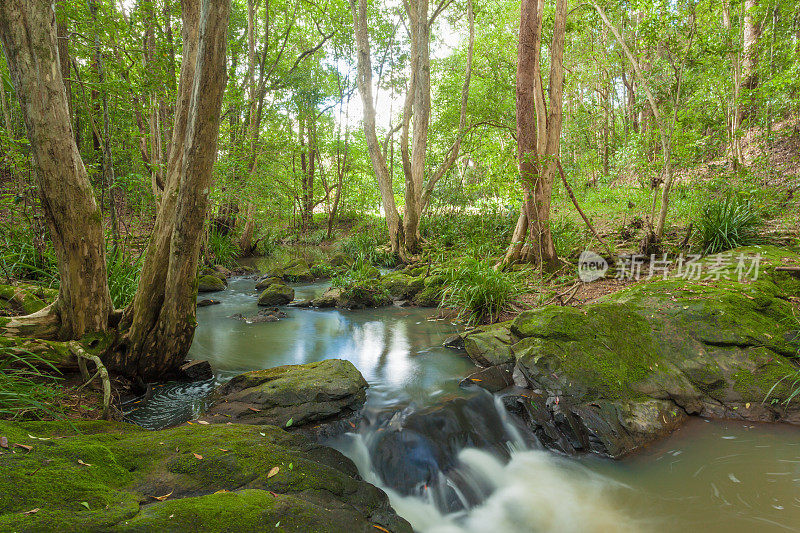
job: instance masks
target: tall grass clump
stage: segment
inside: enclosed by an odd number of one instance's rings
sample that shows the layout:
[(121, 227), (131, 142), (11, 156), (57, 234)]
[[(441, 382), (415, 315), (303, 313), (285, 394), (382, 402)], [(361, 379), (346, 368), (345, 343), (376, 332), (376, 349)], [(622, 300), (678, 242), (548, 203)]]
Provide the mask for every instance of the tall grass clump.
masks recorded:
[(236, 244), (230, 235), (226, 235), (220, 232), (212, 230), (209, 233), (207, 245), (207, 252), (208, 256), (213, 258), (214, 263), (222, 265), (226, 267), (231, 268), (235, 266), (235, 260), (238, 254), (238, 249)]
[(340, 251), (355, 262), (360, 258), (370, 264), (387, 267), (392, 267), (396, 265), (398, 260), (396, 256), (389, 251), (384, 250), (382, 247), (388, 243), (388, 235), (384, 235), (380, 229), (373, 227), (363, 227), (354, 229), (352, 235), (340, 242)]
[(578, 254), (586, 245), (585, 235), (581, 227), (572, 220), (568, 218), (563, 217), (551, 220), (551, 232), (556, 251), (558, 256), (568, 258)]
[(62, 393), (57, 384), (61, 378), (57, 376), (58, 370), (40, 356), (26, 351), (14, 351), (4, 346), (0, 351), (0, 419), (30, 419), (63, 418), (59, 403)]
[(495, 321), (501, 312), (508, 309), (513, 301), (528, 290), (527, 283), (528, 271), (511, 271), (495, 270), (491, 261), (466, 258), (447, 266), (442, 272), (445, 281), (442, 296), (442, 305), (459, 309), (459, 318), (471, 324)]
[(133, 299), (137, 289), (142, 266), (142, 255), (134, 259), (120, 247), (115, 246), (107, 250), (106, 257), (107, 273), (110, 295), (115, 308), (119, 309), (128, 305)]
[(720, 201), (715, 201), (705, 205), (697, 222), (703, 253), (708, 254), (713, 254), (741, 246), (745, 246), (760, 243), (759, 233), (762, 223), (761, 217), (750, 200), (741, 197), (737, 195), (729, 195)]
[(0, 268), (5, 276), (16, 279), (34, 281), (43, 286), (57, 286), (59, 277), (57, 260), (51, 245), (45, 239), (43, 245), (38, 248), (34, 245), (35, 234), (30, 227), (18, 226), (13, 226), (3, 223), (0, 227)]

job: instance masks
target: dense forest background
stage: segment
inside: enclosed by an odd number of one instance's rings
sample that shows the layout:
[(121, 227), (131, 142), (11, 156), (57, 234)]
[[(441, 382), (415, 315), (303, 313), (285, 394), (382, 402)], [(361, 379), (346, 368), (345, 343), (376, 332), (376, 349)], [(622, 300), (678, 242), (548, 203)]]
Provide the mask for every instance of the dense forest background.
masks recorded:
[[(673, 174), (665, 239), (676, 244), (686, 239), (706, 249), (701, 218), (720, 203), (756, 221), (761, 238), (796, 240), (800, 86), (800, 11), (794, 2), (780, 0), (628, 2), (570, 4), (565, 25), (563, 107), (560, 159), (566, 179), (587, 216), (616, 250), (633, 249), (657, 216), (660, 189)], [(392, 254), (380, 252), (389, 237), (381, 216), (386, 214), (362, 122), (366, 111), (358, 90), (357, 40), (353, 22), (357, 6), (342, 2), (234, 0), (227, 35), (227, 79), (203, 254), (209, 262), (232, 264), (235, 256), (268, 254), (278, 243), (324, 244), (339, 240), (339, 247), (366, 253), (376, 262), (393, 263)], [(133, 296), (138, 263), (152, 230), (162, 189), (182, 54), (181, 4), (177, 1), (115, 1), (57, 2), (59, 53), (75, 138), (102, 211), (107, 237), (112, 298), (119, 308)], [(430, 7), (430, 101), (424, 165), (430, 196), (420, 215), (419, 237), (442, 253), (454, 247), (477, 258), (501, 257), (512, 235), (522, 199), (517, 159), (515, 88), (520, 7), (516, 2), (444, 0)], [(0, 131), (3, 276), (57, 284), (55, 263), (37, 192), (23, 118), (4, 59), (0, 65), (3, 122)], [(398, 208), (408, 205), (403, 144), (419, 138), (404, 131), (404, 113), (416, 42), (408, 5), (365, 3), (378, 136)], [(555, 178), (550, 223), (558, 256), (570, 258), (593, 241), (560, 179)], [(556, 8), (545, 4), (542, 27), (542, 70), (547, 71)]]

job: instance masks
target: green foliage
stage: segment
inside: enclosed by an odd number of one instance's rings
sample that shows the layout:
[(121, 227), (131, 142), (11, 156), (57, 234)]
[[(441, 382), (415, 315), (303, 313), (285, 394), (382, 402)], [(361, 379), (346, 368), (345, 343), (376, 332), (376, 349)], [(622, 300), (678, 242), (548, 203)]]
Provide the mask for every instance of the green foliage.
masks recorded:
[(551, 221), (551, 231), (556, 250), (558, 256), (564, 258), (569, 258), (579, 253), (585, 247), (586, 241), (583, 230), (577, 223), (570, 219), (563, 217)]
[(388, 291), (378, 280), (380, 273), (365, 254), (358, 254), (349, 268), (334, 275), (331, 279), (331, 287), (342, 289), (345, 297), (358, 299), (362, 299), (365, 294), (371, 297), (379, 296), (383, 299), (392, 300)]
[(132, 260), (122, 247), (113, 247), (106, 252), (106, 259), (108, 282), (111, 298), (115, 308), (122, 308), (129, 304), (134, 298), (137, 288), (142, 266), (142, 256)]
[[(61, 413), (57, 403), (61, 395), (60, 389), (55, 386), (60, 377), (56, 376), (58, 370), (38, 355), (27, 351), (13, 351), (7, 347), (1, 347), (0, 352), (0, 418), (9, 419), (27, 419), (60, 418)], [(46, 370), (52, 370), (52, 374)]]
[(37, 238), (32, 227), (28, 226), (12, 226), (8, 224), (0, 223), (0, 243), (2, 244), (0, 252), (0, 266), (4, 275), (14, 279), (35, 281), (42, 286), (53, 286), (58, 284), (58, 267), (54, 252), (49, 240), (42, 238), (37, 240), (43, 244), (37, 247), (33, 240)]
[(341, 252), (355, 262), (363, 261), (371, 265), (375, 265), (387, 267), (394, 267), (397, 263), (398, 259), (395, 255), (383, 248), (388, 243), (388, 234), (384, 226), (375, 226), (366, 224), (354, 229), (351, 235), (341, 241), (340, 246)]
[(734, 194), (729, 194), (722, 200), (716, 200), (707, 204), (703, 209), (697, 225), (700, 235), (702, 249), (705, 254), (717, 253), (737, 247), (760, 243), (759, 230), (762, 224), (761, 218), (750, 200)]
[(495, 209), (488, 209), (478, 213), (469, 213), (457, 212), (438, 215), (432, 214), (422, 219), (420, 232), (422, 236), (436, 245), (446, 248), (456, 248), (462, 250), (467, 250), (477, 258), (499, 253), (509, 242), (516, 220), (516, 210), (509, 210), (505, 212)]
[(222, 265), (229, 268), (234, 267), (236, 263), (236, 258), (238, 255), (238, 249), (230, 234), (226, 235), (213, 230), (209, 232), (207, 247), (207, 253), (208, 257), (213, 263)]
[(489, 261), (464, 258), (453, 262), (443, 270), (442, 274), (445, 279), (442, 304), (459, 309), (459, 318), (473, 324), (485, 321), (494, 322), (502, 311), (507, 310), (513, 301), (528, 290), (527, 280), (531, 274), (528, 270), (514, 271), (495, 270)]

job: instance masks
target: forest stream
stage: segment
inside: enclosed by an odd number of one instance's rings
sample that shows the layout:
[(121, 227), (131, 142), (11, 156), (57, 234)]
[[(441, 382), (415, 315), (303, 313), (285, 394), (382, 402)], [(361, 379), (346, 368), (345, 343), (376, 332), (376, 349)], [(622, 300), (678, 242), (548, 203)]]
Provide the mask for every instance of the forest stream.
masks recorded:
[[(442, 341), (458, 329), (452, 322), (436, 318), (436, 310), (394, 307), (356, 311), (285, 308), (289, 316), (277, 322), (250, 324), (230, 317), (235, 314), (251, 315), (255, 312), (257, 295), (252, 278), (231, 279), (227, 290), (213, 295), (221, 304), (197, 309), (198, 326), (189, 358), (209, 360), (216, 371), (214, 380), (189, 384), (168, 384), (154, 389), (149, 400), (127, 406), (127, 420), (153, 430), (193, 420), (203, 411), (205, 398), (215, 386), (244, 371), (337, 358), (351, 360), (370, 384), (359, 429), (325, 442), (352, 458), (364, 479), (386, 490), (396, 511), (422, 533), (493, 532), (498, 533), (592, 531), (704, 531), (709, 532), (800, 531), (800, 443), (797, 427), (693, 418), (669, 438), (623, 460), (613, 461), (593, 456), (569, 458), (544, 449), (527, 429), (507, 415), (501, 401), (483, 390), (463, 389), (458, 383), (476, 367), (463, 353), (442, 347)], [(297, 300), (322, 294), (328, 283), (295, 284)]]

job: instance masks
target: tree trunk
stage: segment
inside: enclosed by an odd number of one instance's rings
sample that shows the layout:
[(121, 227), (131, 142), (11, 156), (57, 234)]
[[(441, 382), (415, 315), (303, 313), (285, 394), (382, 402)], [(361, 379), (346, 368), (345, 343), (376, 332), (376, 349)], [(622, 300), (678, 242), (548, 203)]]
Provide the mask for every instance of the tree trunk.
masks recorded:
[(145, 379), (163, 379), (173, 373), (184, 359), (192, 340), (196, 322), (197, 273), (203, 225), (207, 211), (212, 167), (216, 154), (222, 96), (226, 83), (225, 56), (227, 27), (230, 5), (229, 1), (209, 0), (182, 0), (183, 23), (183, 56), (165, 192), (159, 209), (153, 237), (147, 249), (136, 297), (123, 318), (123, 327), (129, 327), (122, 341), (109, 359), (108, 367), (121, 373)]
[(391, 249), (393, 253), (399, 254), (402, 241), (403, 241), (401, 223), (394, 196), (392, 177), (387, 166), (385, 155), (381, 150), (376, 131), (376, 116), (374, 100), (372, 92), (372, 69), (368, 30), (368, 5), (367, 0), (350, 0), (353, 17), (356, 43), (357, 47), (357, 82), (364, 110), (363, 124), (369, 156), (377, 179), (389, 233)]
[[(555, 159), (559, 154), (562, 122), (563, 90), (563, 57), (565, 34), (566, 0), (557, 0), (556, 4), (554, 32), (550, 48), (551, 66), (549, 76), (549, 114), (544, 99), (540, 61), (543, 0), (522, 0), (519, 37), (516, 100), (518, 162), (524, 197), (524, 217), (521, 213), (503, 263), (528, 260), (548, 271), (553, 271), (560, 265), (552, 238), (549, 220), (553, 182), (555, 174)], [(527, 231), (527, 248), (520, 236), (525, 227)]]
[[(45, 216), (58, 260), (61, 282), (57, 301), (31, 319), (36, 323), (47, 322), (47, 327), (26, 329), (25, 334), (65, 340), (80, 338), (87, 333), (107, 331), (112, 306), (108, 288), (105, 265), (105, 247), (99, 210), (74, 138), (69, 116), (69, 108), (57, 52), (55, 18), (51, 2), (44, 0), (4, 0), (0, 5), (0, 37), (24, 117)], [(6, 332), (26, 322), (26, 316), (5, 325)]]

